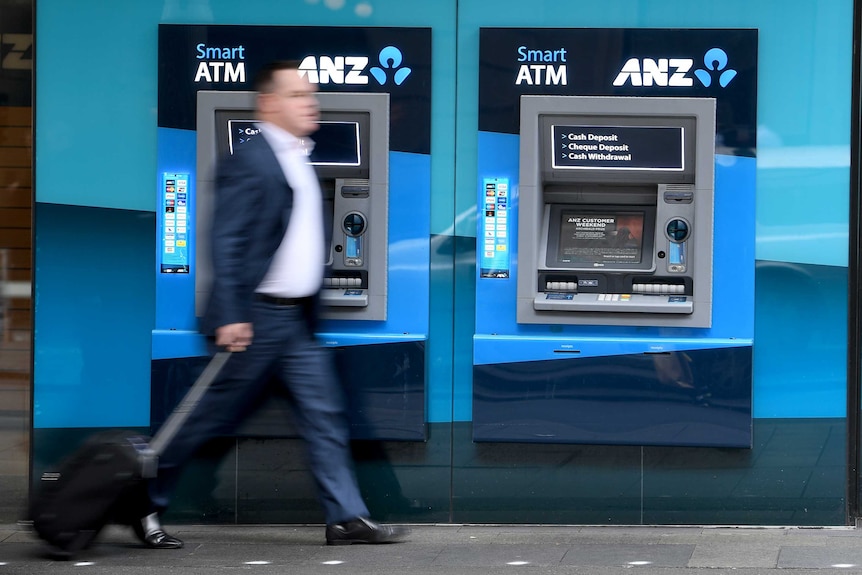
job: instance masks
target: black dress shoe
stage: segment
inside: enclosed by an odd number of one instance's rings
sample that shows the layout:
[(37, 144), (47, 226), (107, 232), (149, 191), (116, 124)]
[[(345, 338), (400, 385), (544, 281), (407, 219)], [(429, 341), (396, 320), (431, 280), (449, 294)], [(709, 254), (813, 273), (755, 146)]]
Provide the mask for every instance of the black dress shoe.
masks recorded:
[(147, 546), (154, 549), (181, 549), (184, 545), (183, 541), (166, 533), (162, 530), (158, 530), (145, 535), (141, 538), (142, 542)]
[(158, 513), (155, 512), (131, 522), (132, 529), (137, 537), (145, 546), (155, 549), (181, 549), (184, 545), (183, 541), (166, 533), (160, 523)]
[(181, 549), (184, 545), (183, 541), (177, 538), (167, 534), (164, 530), (159, 529), (146, 534), (140, 521), (136, 521), (132, 525), (135, 534), (140, 541), (148, 547), (155, 549)]
[(405, 527), (381, 524), (366, 518), (358, 518), (353, 520), (336, 524), (327, 525), (326, 530), (327, 545), (348, 545), (356, 543), (373, 544), (393, 543), (404, 540), (410, 531)]

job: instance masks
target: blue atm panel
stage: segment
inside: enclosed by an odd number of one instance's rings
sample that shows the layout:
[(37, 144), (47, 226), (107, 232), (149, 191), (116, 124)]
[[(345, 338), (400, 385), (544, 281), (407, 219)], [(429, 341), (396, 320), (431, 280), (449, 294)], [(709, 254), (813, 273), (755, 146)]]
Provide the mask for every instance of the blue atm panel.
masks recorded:
[[(485, 442), (524, 442), (634, 445), (751, 447), (754, 288), (754, 218), (757, 31), (751, 30), (535, 29), (483, 28), (480, 32), (479, 124), (477, 213), (476, 329), (473, 340), (473, 440)], [(696, 68), (705, 56), (721, 53), (735, 68), (730, 82), (710, 82), (710, 71), (671, 76), (671, 63)], [(592, 59), (575, 58), (576, 54), (595, 53), (595, 46), (607, 47)], [(507, 191), (503, 209), (496, 199), (501, 185)]]
[[(157, 426), (206, 360), (208, 342), (197, 331), (211, 276), (207, 253), (209, 218), (214, 170), (218, 158), (258, 135), (253, 87), (255, 72), (268, 62), (285, 59), (300, 61), (300, 72), (317, 85), (321, 120), (310, 159), (318, 174), (330, 228), (318, 338), (332, 352), (357, 416), (350, 424), (356, 438), (424, 440), (426, 421), (425, 379), (430, 275), (430, 124), (431, 28), (314, 27), (164, 24), (159, 26), (159, 69), (158, 152), (160, 235), (157, 250), (157, 294), (151, 384), (153, 426)], [(283, 400), (273, 400), (240, 433), (248, 435), (289, 436), (289, 410)], [(170, 174), (188, 175), (186, 239), (177, 237), (179, 226), (165, 227), (167, 221), (179, 220), (180, 198), (167, 197)], [(341, 74), (333, 68), (346, 54), (369, 63), (358, 76)], [(229, 61), (202, 62), (200, 47), (232, 47)], [(165, 209), (175, 209), (176, 218)]]

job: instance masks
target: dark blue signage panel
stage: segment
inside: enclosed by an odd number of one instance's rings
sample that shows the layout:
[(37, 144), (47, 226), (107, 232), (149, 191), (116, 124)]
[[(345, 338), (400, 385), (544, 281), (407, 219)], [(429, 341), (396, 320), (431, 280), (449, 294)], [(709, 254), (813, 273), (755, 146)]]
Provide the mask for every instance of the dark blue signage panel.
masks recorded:
[[(481, 28), (479, 53), (476, 308), (473, 359), (472, 429), (474, 441), (746, 447), (751, 446), (751, 416), (753, 313), (754, 194), (757, 123), (758, 31), (754, 29)], [(733, 158), (715, 162), (712, 325), (707, 329), (683, 329), (652, 326), (518, 324), (516, 314), (520, 274), (536, 271), (520, 269), (518, 223), (527, 194), (538, 193), (521, 182), (521, 108), (523, 96), (601, 96), (630, 100), (634, 111), (640, 98), (706, 98), (715, 100), (715, 154)], [(655, 205), (601, 204), (603, 187), (592, 183), (642, 178), (649, 185), (675, 182), (695, 169), (696, 122), (680, 115), (679, 122), (645, 122), (637, 115), (582, 113), (573, 103), (570, 112), (555, 112), (539, 119), (540, 147), (528, 161), (539, 163), (551, 197), (566, 186), (581, 189), (593, 200), (569, 203), (544, 202), (547, 236), (557, 240), (546, 245), (543, 264), (560, 271), (577, 270), (537, 279), (551, 284), (572, 283), (548, 294), (549, 299), (571, 300), (586, 292), (626, 299), (630, 294), (605, 293), (591, 269), (627, 269), (629, 274), (649, 274), (655, 237), (689, 233), (679, 222), (655, 222)], [(655, 201), (692, 201), (671, 189)], [(675, 242), (661, 258), (681, 259), (681, 243)], [(501, 188), (507, 191), (505, 210), (501, 210)], [(664, 295), (671, 302), (686, 296)]]
[(725, 29), (481, 28), (480, 40), (479, 132), (519, 133), (519, 99), (521, 95), (557, 95), (655, 97), (704, 97), (717, 99), (717, 144), (739, 156), (754, 156), (756, 132), (758, 30), (753, 29)]
[[(214, 175), (197, 172), (197, 112), (199, 92), (253, 92), (256, 74), (271, 61), (296, 60), (300, 72), (327, 97), (333, 92), (388, 95), (388, 149), (372, 150), (371, 128), (379, 125), (368, 112), (322, 110), (319, 128), (304, 145), (321, 178), (355, 178), (385, 157), (387, 193), (386, 252), (387, 317), (386, 321), (357, 321), (353, 319), (327, 319), (321, 324), (325, 345), (338, 348), (338, 357), (351, 371), (350, 402), (361, 406), (362, 420), (350, 422), (356, 438), (419, 440), (425, 439), (425, 347), (429, 318), (427, 312), (430, 285), (431, 135), (431, 84), (432, 36), (430, 27), (346, 27), (159, 24), (158, 55), (158, 172), (159, 176), (156, 299), (156, 320), (153, 335), (153, 359), (184, 382), (187, 378), (177, 367), (205, 353), (196, 315), (196, 282), (203, 274), (197, 258), (195, 209), (210, 209), (202, 200), (210, 190), (200, 185)], [(215, 156), (225, 156), (261, 134), (251, 105), (243, 104), (238, 108), (215, 109), (213, 119)], [(153, 374), (152, 398), (177, 389), (176, 381)], [(381, 393), (405, 398), (401, 410), (374, 409), (386, 402), (374, 396)], [(358, 239), (343, 250), (349, 257), (359, 257), (360, 244)], [(406, 372), (388, 360), (404, 362), (407, 357), (412, 368)], [(170, 405), (153, 400), (154, 409), (168, 409)], [(344, 296), (358, 295), (356, 291), (345, 290)], [(282, 417), (275, 426), (282, 431)], [(354, 193), (346, 185), (341, 191)]]
[(159, 25), (159, 98), (158, 127), (195, 130), (196, 91), (201, 90), (252, 90), (256, 72), (272, 60), (295, 60), (300, 62), (300, 71), (323, 92), (386, 92), (390, 94), (390, 105), (394, 118), (391, 124), (390, 147), (394, 151), (430, 154), (431, 28), (340, 27), (325, 33), (318, 27), (174, 25)]

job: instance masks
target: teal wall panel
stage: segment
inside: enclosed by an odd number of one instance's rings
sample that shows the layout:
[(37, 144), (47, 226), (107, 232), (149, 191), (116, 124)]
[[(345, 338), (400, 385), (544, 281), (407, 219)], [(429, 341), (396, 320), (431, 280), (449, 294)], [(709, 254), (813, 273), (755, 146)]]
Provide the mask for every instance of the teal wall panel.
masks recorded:
[(35, 210), (35, 307), (34, 322), (35, 342), (33, 423), (35, 428), (120, 427), (145, 426), (149, 424), (149, 401), (150, 345), (155, 305), (153, 268), (155, 264), (154, 213), (40, 204)]
[[(38, 185), (35, 189), (35, 201), (40, 202), (149, 211), (155, 210), (156, 92), (156, 54), (158, 4), (138, 1), (124, 3), (122, 10), (109, 15), (104, 2), (79, 2), (71, 10), (67, 2), (37, 2), (36, 41), (35, 175)], [(153, 26), (140, 25), (153, 20)]]
[[(454, 158), (453, 137), (455, 80), (455, 2), (418, 2), (407, 11), (400, 0), (349, 1), (345, 2), (299, 1), (273, 3), (266, 0), (234, 1), (128, 0), (117, 6), (98, 0), (77, 1), (72, 9), (64, 0), (43, 0), (37, 4), (37, 114), (36, 123), (38, 188), (35, 201), (153, 211), (158, 180), (156, 172), (157, 53), (158, 23), (172, 23), (349, 26), (432, 26), (433, 65), (442, 72), (434, 76), (432, 99), (432, 186), (441, 192), (432, 197), (432, 233), (451, 233), (452, 207), (450, 192), (454, 177), (452, 165)], [(94, 175), (104, 183), (93, 185)]]

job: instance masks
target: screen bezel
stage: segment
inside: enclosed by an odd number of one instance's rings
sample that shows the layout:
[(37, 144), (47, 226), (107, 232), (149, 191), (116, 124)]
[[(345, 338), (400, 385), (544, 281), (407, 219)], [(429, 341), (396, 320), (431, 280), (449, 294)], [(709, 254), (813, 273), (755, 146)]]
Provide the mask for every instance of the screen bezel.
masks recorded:
[[(542, 260), (545, 265), (544, 269), (554, 270), (615, 271), (647, 272), (655, 270), (655, 231), (656, 209), (654, 205), (632, 204), (570, 204), (546, 204), (543, 238), (544, 256)], [(604, 262), (600, 265), (578, 262), (562, 262), (560, 256), (560, 237), (563, 215), (571, 212), (586, 215), (604, 216), (636, 213), (643, 214), (643, 231), (640, 262)]]

